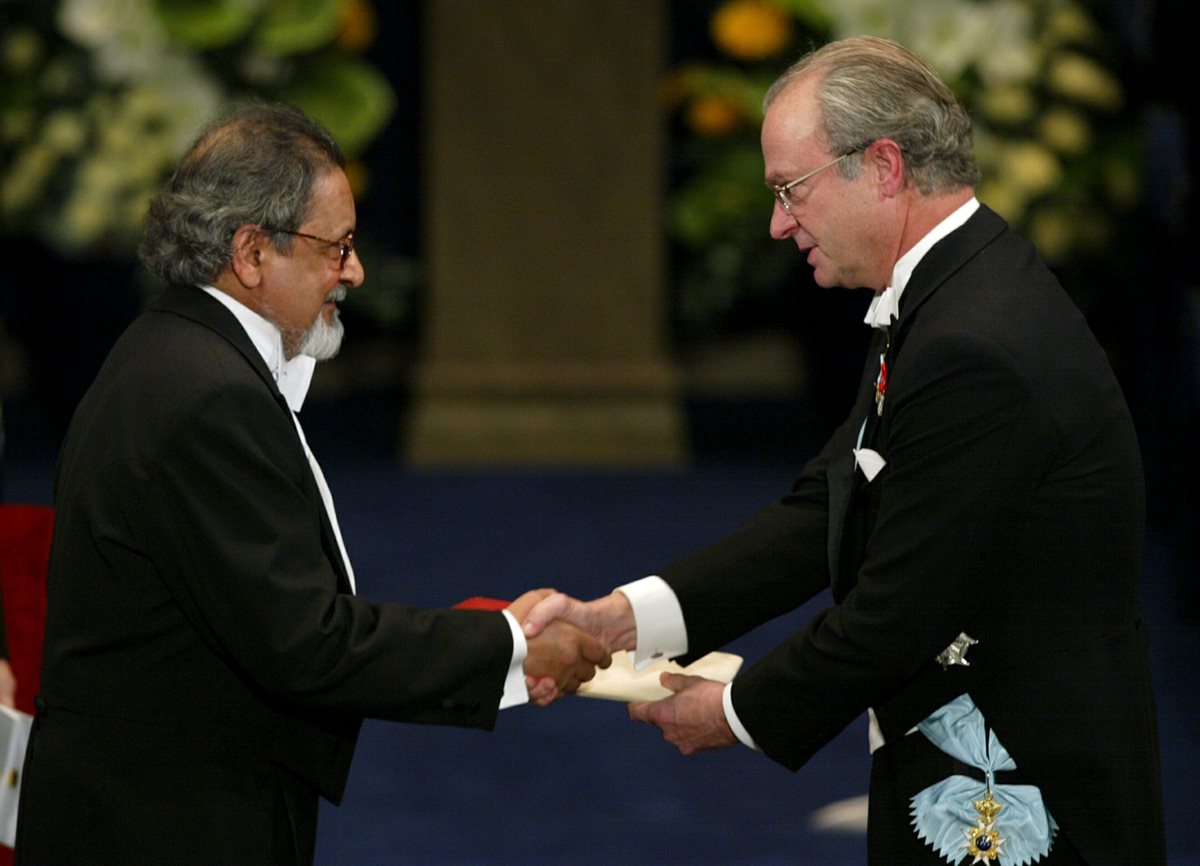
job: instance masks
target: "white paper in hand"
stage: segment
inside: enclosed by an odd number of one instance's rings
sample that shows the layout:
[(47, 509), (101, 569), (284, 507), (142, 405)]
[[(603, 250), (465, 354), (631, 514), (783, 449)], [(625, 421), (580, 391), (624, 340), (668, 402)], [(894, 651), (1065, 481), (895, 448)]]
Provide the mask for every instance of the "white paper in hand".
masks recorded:
[(659, 682), (660, 674), (666, 672), (699, 676), (722, 682), (730, 682), (739, 670), (743, 660), (741, 656), (718, 652), (710, 653), (684, 667), (673, 661), (665, 660), (654, 663), (640, 670), (635, 670), (630, 655), (625, 651), (613, 652), (610, 668), (598, 669), (593, 679), (581, 685), (577, 692), (580, 696), (627, 702), (655, 701), (670, 696), (672, 692)]
[(0, 840), (0, 844), (11, 847), (15, 845), (17, 814), (21, 778), (26, 748), (33, 720), (32, 716), (23, 712), (0, 706), (0, 773)]

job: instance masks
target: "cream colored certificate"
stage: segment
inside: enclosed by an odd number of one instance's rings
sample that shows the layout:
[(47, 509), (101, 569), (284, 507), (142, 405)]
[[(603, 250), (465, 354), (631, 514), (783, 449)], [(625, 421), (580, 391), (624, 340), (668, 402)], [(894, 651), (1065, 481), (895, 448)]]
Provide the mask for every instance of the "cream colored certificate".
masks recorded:
[(722, 682), (730, 682), (738, 671), (743, 661), (741, 656), (719, 652), (712, 652), (684, 667), (673, 661), (665, 660), (654, 663), (639, 671), (634, 669), (631, 656), (625, 650), (613, 653), (611, 666), (606, 669), (597, 669), (595, 678), (579, 687), (577, 694), (581, 696), (626, 702), (654, 701), (668, 696), (673, 693), (659, 683), (660, 674), (666, 672), (698, 676)]

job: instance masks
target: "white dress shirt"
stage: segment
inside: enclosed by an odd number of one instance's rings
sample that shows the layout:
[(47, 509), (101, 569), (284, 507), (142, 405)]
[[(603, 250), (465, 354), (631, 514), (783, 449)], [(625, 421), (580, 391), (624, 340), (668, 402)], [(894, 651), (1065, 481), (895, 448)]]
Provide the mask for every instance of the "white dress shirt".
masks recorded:
[[(280, 331), (276, 325), (222, 291), (212, 286), (201, 286), (203, 290), (224, 305), (235, 316), (262, 357), (292, 412), (295, 428), (315, 478), (342, 557), (352, 592), (356, 587), (354, 572), (341, 534), (331, 493), (323, 473), (306, 440), (298, 415), (309, 389), (317, 360), (308, 355), (298, 355), (289, 360), (285, 358)], [(512, 633), (513, 652), (499, 709), (528, 703), (528, 696), (523, 667), (528, 650), (525, 636), (514, 616), (505, 610), (504, 615)]]

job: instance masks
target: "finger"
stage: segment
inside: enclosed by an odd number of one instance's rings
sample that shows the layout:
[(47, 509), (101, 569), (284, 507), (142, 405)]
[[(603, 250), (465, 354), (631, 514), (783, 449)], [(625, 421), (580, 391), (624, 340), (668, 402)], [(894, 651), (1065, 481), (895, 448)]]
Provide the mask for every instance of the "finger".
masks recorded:
[(664, 672), (660, 675), (660, 684), (667, 688), (672, 692), (677, 693), (689, 687), (695, 681), (703, 679), (703, 678), (689, 675)]
[(583, 659), (595, 666), (606, 669), (611, 663), (611, 653), (606, 645), (591, 636), (587, 636), (580, 641), (580, 652)]
[(537, 637), (549, 623), (557, 619), (564, 617), (573, 604), (575, 600), (565, 594), (554, 592), (537, 603), (521, 621), (526, 637), (531, 638)]
[(530, 610), (540, 601), (553, 594), (555, 590), (548, 588), (540, 588), (525, 592), (507, 606), (507, 610), (517, 619), (518, 623), (522, 622)]
[(530, 701), (538, 705), (543, 706), (553, 701), (558, 695), (558, 687), (552, 678), (546, 677), (531, 677), (525, 677)]

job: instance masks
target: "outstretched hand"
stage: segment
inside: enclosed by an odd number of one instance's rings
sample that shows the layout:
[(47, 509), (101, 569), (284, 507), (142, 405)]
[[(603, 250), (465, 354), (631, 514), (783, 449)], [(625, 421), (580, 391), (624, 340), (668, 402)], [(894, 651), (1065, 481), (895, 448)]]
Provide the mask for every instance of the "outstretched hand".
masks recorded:
[[(583, 602), (562, 593), (536, 591), (541, 594), (526, 616), (518, 617), (528, 640), (534, 640), (555, 621), (566, 621), (599, 639), (610, 651), (631, 650), (636, 646), (636, 623), (628, 600), (622, 593), (613, 593), (590, 602)], [(551, 678), (528, 676), (526, 681), (531, 702), (544, 707), (562, 694)]]
[(675, 694), (657, 701), (629, 704), (628, 711), (631, 719), (656, 725), (662, 732), (664, 739), (676, 746), (681, 753), (687, 755), (733, 745), (738, 741), (726, 719), (723, 703), (724, 683), (699, 677), (681, 674), (663, 673), (660, 677), (660, 683)]
[(535, 637), (550, 623), (558, 619), (564, 619), (598, 638), (612, 650), (632, 650), (636, 647), (637, 631), (632, 607), (627, 597), (623, 593), (615, 592), (586, 603), (561, 593), (554, 592), (543, 597), (521, 621), (527, 638)]

